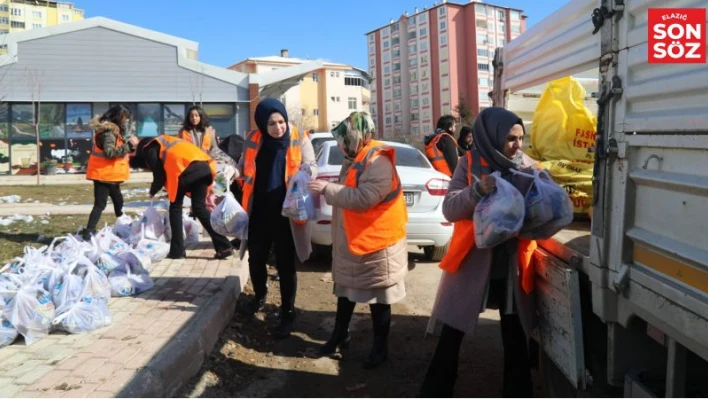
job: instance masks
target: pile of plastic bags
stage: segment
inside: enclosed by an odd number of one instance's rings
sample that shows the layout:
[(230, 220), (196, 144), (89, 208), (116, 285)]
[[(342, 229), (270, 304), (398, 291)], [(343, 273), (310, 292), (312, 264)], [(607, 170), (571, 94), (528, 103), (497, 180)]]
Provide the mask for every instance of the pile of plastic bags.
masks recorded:
[(502, 178), (499, 172), (494, 172), (490, 176), (496, 178), (496, 189), (484, 197), (477, 203), (473, 217), (475, 226), (475, 245), (480, 248), (491, 248), (517, 236), (526, 239), (545, 239), (551, 237), (573, 221), (573, 205), (568, 195), (564, 189), (553, 181), (547, 171), (536, 171), (533, 176), (518, 172), (514, 172), (524, 176), (532, 181), (526, 193), (521, 193), (514, 185)]
[[(108, 308), (108, 301), (111, 296), (129, 296), (138, 294), (152, 288), (154, 284), (149, 273), (153, 264), (165, 258), (170, 246), (166, 233), (170, 231), (166, 212), (151, 207), (136, 220), (125, 215), (118, 219), (114, 226), (106, 226), (87, 242), (74, 235), (56, 238), (50, 245), (39, 248), (26, 247), (22, 257), (18, 257), (0, 269), (0, 348), (10, 344), (20, 335), (24, 336), (26, 344), (30, 345), (49, 334), (53, 330), (59, 330), (74, 334), (91, 331), (111, 324), (111, 314)], [(199, 228), (185, 215), (186, 237), (199, 240)]]

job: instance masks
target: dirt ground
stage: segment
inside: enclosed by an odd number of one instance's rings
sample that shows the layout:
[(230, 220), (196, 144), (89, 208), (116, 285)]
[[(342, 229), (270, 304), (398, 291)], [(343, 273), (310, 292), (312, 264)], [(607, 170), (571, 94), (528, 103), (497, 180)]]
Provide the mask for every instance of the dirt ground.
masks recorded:
[[(299, 283), (297, 301), (298, 315), (294, 336), (280, 341), (272, 338), (269, 331), (277, 324), (277, 312), (280, 301), (278, 282), (272, 279), (276, 274), (275, 268), (270, 268), (268, 303), (264, 312), (248, 319), (237, 312), (198, 375), (186, 384), (178, 396), (187, 397), (415, 397), (418, 392), (437, 341), (436, 337), (423, 338), (440, 274), (436, 264), (423, 262), (421, 254), (410, 254), (411, 271), (407, 278), (408, 297), (403, 302), (393, 305), (393, 319), (389, 342), (389, 360), (376, 370), (363, 370), (362, 365), (369, 352), (373, 337), (368, 306), (358, 304), (351, 324), (352, 344), (341, 354), (320, 358), (317, 354), (318, 349), (328, 338), (333, 327), (336, 305), (328, 262), (307, 262), (300, 267), (298, 275)], [(456, 394), (461, 397), (501, 397), (502, 353), (497, 311), (483, 314), (475, 337), (466, 337), (462, 350)], [(239, 299), (239, 305), (252, 298), (253, 292), (249, 284)]]

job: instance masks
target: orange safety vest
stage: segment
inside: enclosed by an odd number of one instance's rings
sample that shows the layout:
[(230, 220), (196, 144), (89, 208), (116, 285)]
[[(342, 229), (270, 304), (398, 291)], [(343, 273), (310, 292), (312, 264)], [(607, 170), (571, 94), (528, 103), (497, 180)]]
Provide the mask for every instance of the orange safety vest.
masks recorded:
[[(128, 155), (118, 158), (108, 159), (105, 153), (97, 144), (97, 137), (100, 132), (95, 132), (93, 138), (92, 149), (88, 161), (86, 173), (86, 179), (105, 182), (123, 182), (128, 180), (130, 176), (129, 157)], [(116, 137), (116, 147), (124, 146), (124, 139), (112, 130), (111, 131)]]
[[(205, 132), (202, 137), (201, 149), (205, 152), (209, 152), (211, 148), (211, 135)], [(188, 142), (196, 145), (192, 140), (192, 135), (190, 131), (185, 130), (181, 130), (178, 135), (179, 138)]]
[(443, 136), (448, 136), (454, 140), (456, 150), (457, 148), (457, 143), (451, 135), (447, 133), (440, 133), (436, 134), (426, 146), (425, 151), (427, 157), (430, 161), (435, 169), (440, 172), (448, 176), (448, 177), (452, 177), (453, 173), (445, 159), (442, 153), (437, 146), (438, 142), (442, 139)]
[(213, 180), (215, 180), (217, 172), (216, 163), (212, 160), (210, 156), (191, 143), (181, 139), (165, 135), (161, 135), (152, 140), (149, 144), (155, 141), (159, 143), (160, 147), (159, 155), (164, 167), (166, 177), (165, 182), (165, 186), (170, 202), (176, 201), (179, 183), (179, 178), (183, 172), (191, 163), (199, 161), (205, 161), (209, 163)]
[[(449, 273), (456, 273), (469, 252), (475, 248), (474, 237), (475, 239), (475, 226), (472, 220), (464, 219), (454, 223), (454, 228), (448, 251), (439, 264), (440, 268)], [(533, 254), (537, 247), (536, 241), (518, 238), (518, 273), (524, 292), (528, 294), (533, 290), (535, 269), (532, 260)], [(487, 161), (479, 155), (478, 151), (473, 149), (465, 155), (467, 163), (467, 177), (468, 185), (472, 185), (474, 181), (473, 175), (483, 179), (489, 174), (490, 169)]]
[(343, 218), (349, 249), (352, 253), (359, 256), (372, 253), (386, 248), (406, 237), (406, 224), (408, 220), (408, 216), (400, 179), (395, 168), (395, 152), (393, 148), (375, 140), (372, 141), (358, 153), (346, 175), (345, 186), (357, 189), (361, 176), (376, 156), (387, 156), (394, 166), (392, 186), (391, 190), (381, 203), (367, 210), (359, 212), (353, 210), (343, 209)]
[[(245, 148), (243, 170), (243, 195), (241, 204), (246, 212), (250, 214), (252, 207), (253, 195), (252, 197), (256, 175), (256, 160), (262, 141), (262, 133), (258, 130), (254, 130), (248, 133)], [(286, 154), (285, 183), (287, 185), (292, 177), (299, 171), (302, 162), (301, 143), (297, 129), (294, 127), (290, 127), (290, 144)], [(295, 222), (302, 225), (308, 222)]]

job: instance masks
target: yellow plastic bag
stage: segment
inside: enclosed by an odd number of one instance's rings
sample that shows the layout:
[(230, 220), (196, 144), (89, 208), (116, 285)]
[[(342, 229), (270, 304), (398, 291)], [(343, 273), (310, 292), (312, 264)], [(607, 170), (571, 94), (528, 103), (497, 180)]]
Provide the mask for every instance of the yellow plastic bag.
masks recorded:
[(531, 130), (531, 150), (529, 154), (536, 159), (545, 160), (594, 161), (594, 153), (590, 149), (595, 146), (596, 124), (596, 118), (588, 108), (583, 103), (586, 93), (580, 82), (571, 77), (565, 77), (550, 82), (542, 94), (535, 110)]
[(591, 215), (593, 189), (592, 185), (593, 163), (561, 160), (559, 161), (546, 161), (540, 162), (542, 168), (548, 170), (556, 183), (560, 185), (567, 191), (569, 196), (573, 203), (575, 214)]

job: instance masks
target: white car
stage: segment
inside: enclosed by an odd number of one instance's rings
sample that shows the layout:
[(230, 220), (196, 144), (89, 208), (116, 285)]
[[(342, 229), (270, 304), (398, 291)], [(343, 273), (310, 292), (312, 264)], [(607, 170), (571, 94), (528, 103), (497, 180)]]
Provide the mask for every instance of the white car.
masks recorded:
[(310, 140), (312, 144), (314, 151), (315, 155), (317, 155), (322, 146), (325, 142), (335, 140), (330, 132), (315, 132), (310, 135)]
[[(452, 224), (445, 219), (442, 212), (442, 205), (450, 180), (447, 176), (435, 170), (425, 156), (417, 149), (409, 145), (392, 142), (385, 142), (396, 150), (396, 167), (401, 180), (408, 211), (407, 238), (408, 245), (416, 245), (423, 248), (427, 259), (433, 261), (440, 261), (447, 251), (453, 228)], [(323, 143), (317, 159), (318, 165), (318, 179), (334, 182), (338, 182), (344, 156), (336, 141), (329, 140)], [(320, 195), (317, 217), (313, 222), (312, 242), (318, 250), (332, 245), (331, 223), (332, 215), (332, 208)]]

